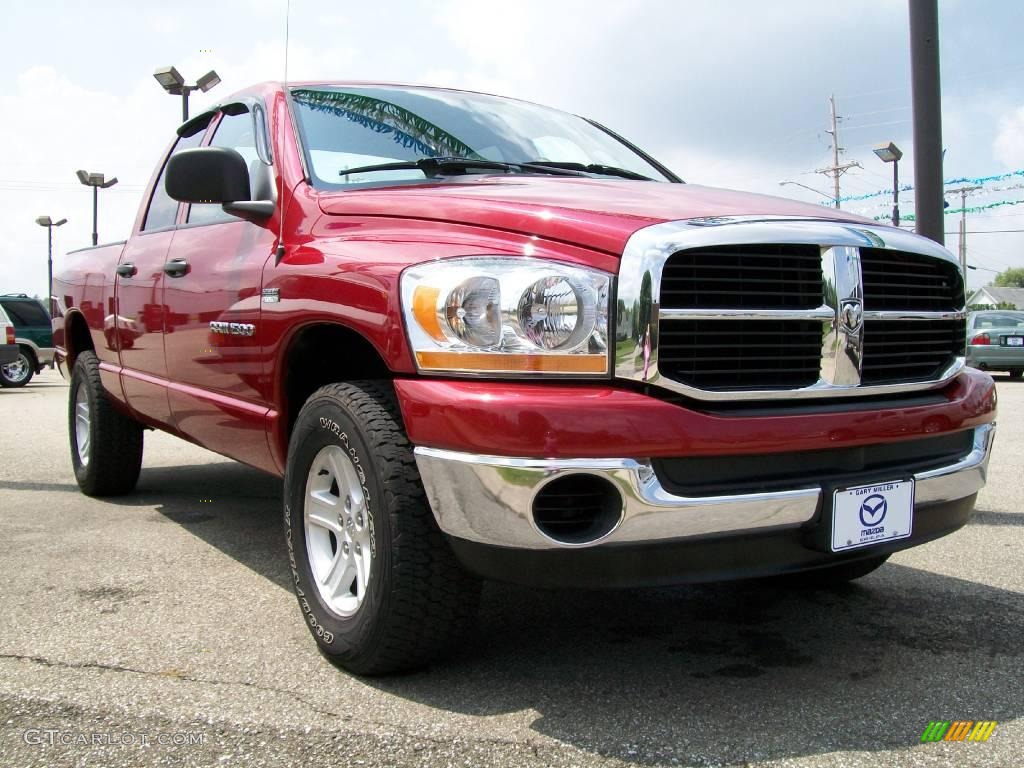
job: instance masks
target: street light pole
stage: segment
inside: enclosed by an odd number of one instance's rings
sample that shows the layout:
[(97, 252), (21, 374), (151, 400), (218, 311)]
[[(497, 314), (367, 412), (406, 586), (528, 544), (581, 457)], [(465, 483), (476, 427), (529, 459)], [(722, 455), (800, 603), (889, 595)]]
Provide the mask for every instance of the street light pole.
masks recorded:
[(51, 298), (52, 296), (52, 231), (53, 227), (59, 227), (66, 223), (68, 219), (61, 219), (58, 221), (53, 221), (50, 216), (41, 216), (36, 218), (36, 223), (47, 228), (48, 232), (48, 261), (47, 306), (52, 315), (53, 309)]
[(108, 188), (114, 185), (118, 182), (117, 178), (106, 179), (103, 173), (90, 172), (83, 170), (77, 170), (75, 174), (82, 184), (93, 188), (93, 221), (92, 244), (95, 247), (98, 243), (98, 188)]
[(898, 195), (899, 187), (898, 164), (903, 155), (902, 151), (891, 141), (887, 144), (880, 145), (874, 148), (873, 152), (884, 162), (893, 164), (893, 203), (892, 224), (895, 228), (899, 226), (899, 216)]
[(895, 227), (899, 227), (899, 219), (900, 221), (899, 210), (898, 195), (899, 189), (898, 160), (893, 161), (893, 204), (892, 225)]

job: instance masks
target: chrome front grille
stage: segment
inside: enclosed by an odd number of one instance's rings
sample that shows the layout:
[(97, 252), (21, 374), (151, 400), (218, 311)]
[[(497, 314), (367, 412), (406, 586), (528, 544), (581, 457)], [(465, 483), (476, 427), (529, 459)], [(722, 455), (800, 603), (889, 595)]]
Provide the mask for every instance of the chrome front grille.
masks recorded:
[(626, 247), (619, 275), (616, 340), (616, 375), (708, 400), (803, 397), (870, 394), (934, 386), (948, 380), (963, 367), (965, 323), (963, 282), (954, 257), (935, 243), (899, 230), (822, 221), (717, 219), (654, 225), (635, 234)]

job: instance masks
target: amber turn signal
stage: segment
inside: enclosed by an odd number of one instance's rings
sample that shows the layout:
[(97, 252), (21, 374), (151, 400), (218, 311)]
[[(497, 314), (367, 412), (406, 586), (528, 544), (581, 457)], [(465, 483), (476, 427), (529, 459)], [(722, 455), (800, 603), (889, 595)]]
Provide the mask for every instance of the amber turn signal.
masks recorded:
[(530, 373), (539, 372), (592, 374), (603, 374), (607, 373), (608, 357), (602, 354), (544, 355), (475, 352), (422, 351), (416, 351), (417, 362), (422, 370), (434, 369), (452, 371), (510, 373)]

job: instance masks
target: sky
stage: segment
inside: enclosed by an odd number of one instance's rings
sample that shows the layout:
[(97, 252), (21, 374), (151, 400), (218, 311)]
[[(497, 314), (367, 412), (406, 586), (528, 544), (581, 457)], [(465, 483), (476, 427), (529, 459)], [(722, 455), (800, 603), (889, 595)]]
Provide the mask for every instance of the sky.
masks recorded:
[[(471, 89), (531, 100), (597, 119), (645, 149), (687, 181), (827, 203), (832, 181), (814, 171), (831, 163), (827, 98), (836, 98), (843, 160), (861, 163), (842, 178), (841, 196), (880, 195), (843, 202), (843, 207), (868, 216), (888, 217), (891, 210), (891, 168), (872, 154), (872, 146), (892, 140), (904, 151), (900, 183), (914, 182), (907, 0), (864, 0), (830, 3), (795, 0), (392, 0), (381, 2), (291, 0), (288, 76), (293, 79), (356, 79), (429, 84)], [(283, 77), (286, 0), (37, 2), (5, 7), (5, 40), (0, 56), (0, 291), (44, 295), (46, 280), (46, 231), (34, 223), (40, 214), (69, 221), (54, 232), (54, 258), (91, 242), (91, 191), (77, 183), (75, 169), (103, 172), (120, 183), (99, 193), (99, 241), (127, 238), (144, 190), (180, 119), (180, 99), (166, 95), (151, 76), (154, 69), (173, 64), (190, 81), (215, 68), (223, 82), (208, 93), (192, 95), (192, 114), (251, 83)], [(968, 207), (985, 209), (967, 216), (970, 285), (982, 285), (1007, 266), (1024, 266), (1024, 171), (1024, 130), (1024, 9), (1019, 0), (939, 0), (945, 180), (992, 178), (967, 198)], [(947, 247), (956, 252), (958, 216), (946, 215)], [(901, 192), (902, 215), (913, 213), (913, 192)], [(787, 179), (822, 192), (781, 185)]]

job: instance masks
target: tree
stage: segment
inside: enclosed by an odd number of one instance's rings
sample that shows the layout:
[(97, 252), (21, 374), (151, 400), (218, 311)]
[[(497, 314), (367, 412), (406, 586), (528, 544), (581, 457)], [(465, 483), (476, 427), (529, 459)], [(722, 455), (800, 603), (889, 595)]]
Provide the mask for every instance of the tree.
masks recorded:
[(1015, 287), (1024, 288), (1024, 268), (1010, 268), (995, 276), (994, 285), (998, 287)]

